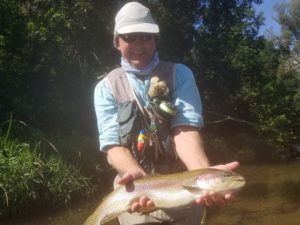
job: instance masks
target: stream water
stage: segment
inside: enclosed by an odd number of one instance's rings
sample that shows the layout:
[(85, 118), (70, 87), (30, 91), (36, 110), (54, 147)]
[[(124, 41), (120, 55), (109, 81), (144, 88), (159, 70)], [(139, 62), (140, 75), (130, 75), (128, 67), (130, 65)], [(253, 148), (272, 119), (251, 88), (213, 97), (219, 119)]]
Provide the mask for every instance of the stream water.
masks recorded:
[[(245, 176), (247, 183), (243, 190), (239, 193), (236, 200), (230, 205), (223, 207), (215, 207), (209, 208), (206, 220), (205, 225), (252, 225), (256, 224), (271, 225), (300, 225), (300, 161), (296, 161), (291, 163), (253, 166), (241, 166), (237, 172)], [(30, 217), (0, 222), (0, 225), (82, 225), (84, 221), (93, 211), (100, 202), (100, 200), (85, 203), (70, 211), (53, 214), (46, 214), (34, 215)], [(106, 225), (118, 225), (117, 219)]]

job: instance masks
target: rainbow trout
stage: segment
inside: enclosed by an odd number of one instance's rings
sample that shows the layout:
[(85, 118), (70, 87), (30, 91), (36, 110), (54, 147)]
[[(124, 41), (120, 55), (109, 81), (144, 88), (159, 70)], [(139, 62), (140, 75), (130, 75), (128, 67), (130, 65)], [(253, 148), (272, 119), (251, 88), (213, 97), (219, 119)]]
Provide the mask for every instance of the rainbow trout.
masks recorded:
[(206, 169), (202, 169), (166, 175), (153, 175), (147, 176), (141, 179), (135, 180), (131, 183), (125, 186), (123, 185), (111, 192), (101, 203), (90, 217), (85, 221), (84, 225), (101, 225), (117, 217), (128, 210), (133, 202), (137, 201), (142, 196), (148, 196), (154, 203), (155, 207), (141, 209), (142, 213), (154, 211), (158, 209), (167, 209), (183, 207), (193, 204), (196, 198), (203, 196), (206, 193), (211, 191), (219, 193), (224, 195), (229, 192), (235, 192), (245, 185), (245, 179), (240, 175), (231, 171), (208, 168)]

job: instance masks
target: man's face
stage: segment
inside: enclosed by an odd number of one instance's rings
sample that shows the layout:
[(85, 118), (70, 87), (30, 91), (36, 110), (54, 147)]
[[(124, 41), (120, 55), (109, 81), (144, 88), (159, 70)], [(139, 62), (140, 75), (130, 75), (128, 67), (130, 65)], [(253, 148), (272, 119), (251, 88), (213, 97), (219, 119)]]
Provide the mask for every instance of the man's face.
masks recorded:
[(117, 38), (117, 47), (121, 54), (130, 64), (138, 69), (142, 69), (146, 67), (150, 62), (156, 50), (156, 45), (155, 36), (154, 34), (144, 33), (130, 33), (132, 34), (120, 35)]

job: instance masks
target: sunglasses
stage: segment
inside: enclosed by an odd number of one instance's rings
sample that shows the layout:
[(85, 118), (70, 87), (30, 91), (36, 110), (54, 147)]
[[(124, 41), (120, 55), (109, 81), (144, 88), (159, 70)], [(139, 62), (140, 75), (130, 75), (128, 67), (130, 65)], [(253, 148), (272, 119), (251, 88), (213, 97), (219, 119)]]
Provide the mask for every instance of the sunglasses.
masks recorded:
[(154, 39), (155, 35), (146, 33), (134, 33), (130, 34), (125, 34), (119, 35), (124, 41), (128, 43), (132, 43), (136, 41), (138, 39), (142, 41), (146, 42), (150, 41)]

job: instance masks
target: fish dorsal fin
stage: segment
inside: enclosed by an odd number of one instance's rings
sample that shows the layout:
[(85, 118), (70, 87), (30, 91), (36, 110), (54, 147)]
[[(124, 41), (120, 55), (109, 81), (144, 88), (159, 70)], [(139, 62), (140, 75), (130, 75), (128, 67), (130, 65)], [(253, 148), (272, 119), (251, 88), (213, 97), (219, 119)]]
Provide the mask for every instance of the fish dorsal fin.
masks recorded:
[(198, 187), (190, 186), (183, 186), (183, 188), (192, 194), (198, 197), (202, 196), (205, 191), (205, 190)]
[(146, 176), (149, 177), (153, 177), (161, 175), (162, 174), (156, 173), (152, 173)]
[(154, 177), (160, 176), (162, 174), (155, 173), (151, 173), (153, 174), (149, 174), (146, 176), (142, 177), (143, 180), (148, 179), (150, 179)]

